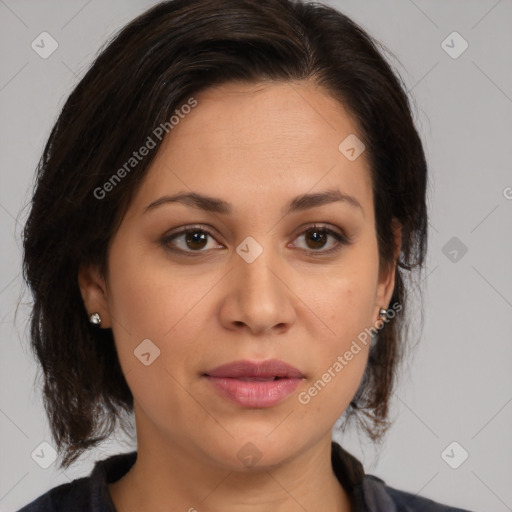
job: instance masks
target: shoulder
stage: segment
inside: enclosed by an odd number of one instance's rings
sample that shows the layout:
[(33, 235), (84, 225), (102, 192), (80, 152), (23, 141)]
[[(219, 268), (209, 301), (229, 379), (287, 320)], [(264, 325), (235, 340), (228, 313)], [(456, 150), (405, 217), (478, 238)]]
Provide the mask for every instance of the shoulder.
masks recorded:
[(396, 489), (387, 485), (383, 480), (373, 475), (366, 474), (363, 480), (361, 487), (367, 512), (375, 512), (383, 510), (391, 512), (470, 512), (470, 511), (442, 504), (427, 498), (411, 493)]
[(84, 504), (84, 510), (88, 510), (89, 492), (89, 487), (88, 483), (89, 477), (84, 477), (75, 480), (69, 483), (59, 485), (51, 489), (23, 507), (17, 512), (59, 512), (67, 510), (76, 510), (76, 503)]
[(348, 489), (353, 493), (355, 509), (359, 512), (470, 512), (470, 511), (445, 505), (421, 496), (396, 489), (387, 485), (384, 480), (373, 475), (365, 473), (362, 463), (350, 453), (343, 448), (337, 442), (333, 441), (331, 454), (333, 469), (342, 486)]
[(106, 459), (96, 462), (93, 470), (89, 476), (79, 478), (67, 483), (56, 486), (26, 505), (16, 512), (116, 512), (107, 485), (118, 480), (129, 470), (136, 460), (137, 452), (132, 452), (113, 455)]

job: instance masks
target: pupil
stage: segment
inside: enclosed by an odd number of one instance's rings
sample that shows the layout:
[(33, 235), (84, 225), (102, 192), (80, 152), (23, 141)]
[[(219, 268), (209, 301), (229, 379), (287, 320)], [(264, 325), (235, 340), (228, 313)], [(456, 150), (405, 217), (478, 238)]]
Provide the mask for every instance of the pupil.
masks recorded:
[[(203, 248), (206, 244), (206, 234), (198, 231), (193, 231), (195, 232), (191, 232), (187, 233), (186, 238), (186, 242), (189, 247), (190, 248), (194, 249), (198, 249)], [(199, 246), (193, 244), (196, 244), (199, 243)]]
[(319, 230), (314, 230), (309, 232), (312, 234), (308, 238), (309, 240), (313, 240), (313, 248), (319, 248), (325, 245), (326, 240), (325, 239), (325, 233)]

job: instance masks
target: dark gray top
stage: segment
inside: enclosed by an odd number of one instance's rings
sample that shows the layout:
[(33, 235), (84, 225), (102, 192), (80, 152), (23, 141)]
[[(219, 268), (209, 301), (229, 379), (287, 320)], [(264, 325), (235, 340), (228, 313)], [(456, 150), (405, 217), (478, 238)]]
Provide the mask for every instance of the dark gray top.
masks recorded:
[[(352, 496), (354, 512), (471, 512), (463, 509), (450, 507), (419, 496), (389, 487), (383, 480), (375, 476), (365, 474), (362, 464), (336, 442), (332, 442), (332, 462), (334, 471), (341, 484)], [(22, 508), (17, 512), (116, 512), (107, 485), (119, 479), (127, 473), (136, 460), (137, 451), (115, 455), (96, 463), (90, 475), (55, 487)]]

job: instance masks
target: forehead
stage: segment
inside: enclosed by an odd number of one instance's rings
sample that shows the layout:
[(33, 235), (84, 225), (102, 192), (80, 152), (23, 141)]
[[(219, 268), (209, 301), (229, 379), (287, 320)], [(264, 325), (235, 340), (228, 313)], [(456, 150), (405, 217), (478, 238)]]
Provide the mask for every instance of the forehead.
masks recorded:
[(268, 82), (255, 84), (230, 83), (210, 88), (194, 96), (198, 104), (187, 113), (183, 114), (164, 140), (143, 182), (140, 192), (144, 200), (153, 199), (159, 194), (187, 190), (223, 197), (237, 193), (241, 200), (266, 198), (278, 200), (281, 192), (283, 198), (302, 193), (336, 187), (349, 194), (359, 196), (360, 202), (371, 201), (371, 185), (367, 159), (364, 153), (352, 162), (339, 149), (340, 143), (350, 136), (360, 134), (357, 124), (345, 107), (312, 82)]

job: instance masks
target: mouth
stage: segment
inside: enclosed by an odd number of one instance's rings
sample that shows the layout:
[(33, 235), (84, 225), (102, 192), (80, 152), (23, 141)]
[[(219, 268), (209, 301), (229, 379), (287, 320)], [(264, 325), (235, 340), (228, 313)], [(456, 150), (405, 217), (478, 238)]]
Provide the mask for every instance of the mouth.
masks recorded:
[(254, 381), (265, 382), (279, 380), (287, 377), (280, 377), (274, 376), (276, 377), (270, 377), (266, 378), (260, 377), (238, 377), (237, 380), (249, 382)]
[(231, 402), (246, 408), (264, 408), (276, 405), (288, 397), (306, 377), (298, 369), (280, 360), (269, 360), (264, 362), (236, 361), (215, 368), (203, 374), (221, 396)]
[(213, 377), (232, 378), (240, 380), (260, 380), (265, 381), (276, 380), (286, 378), (303, 378), (305, 377), (301, 371), (285, 362), (277, 359), (262, 361), (251, 361), (245, 360), (235, 361), (217, 367), (208, 371), (203, 375)]

